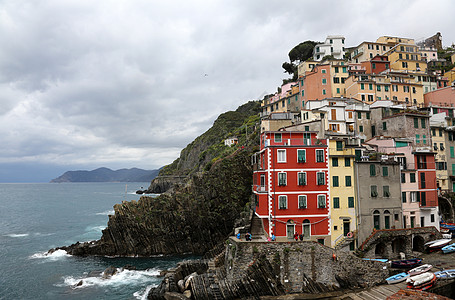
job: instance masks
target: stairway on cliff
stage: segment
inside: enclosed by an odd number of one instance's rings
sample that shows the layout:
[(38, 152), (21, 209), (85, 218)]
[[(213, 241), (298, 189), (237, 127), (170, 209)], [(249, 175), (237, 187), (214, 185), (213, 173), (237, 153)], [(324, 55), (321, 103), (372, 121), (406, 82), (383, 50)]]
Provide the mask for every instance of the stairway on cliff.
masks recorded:
[(265, 240), (265, 233), (263, 229), (263, 224), (261, 219), (255, 214), (254, 213), (251, 221), (250, 232), (252, 236), (252, 239), (258, 240), (257, 239)]

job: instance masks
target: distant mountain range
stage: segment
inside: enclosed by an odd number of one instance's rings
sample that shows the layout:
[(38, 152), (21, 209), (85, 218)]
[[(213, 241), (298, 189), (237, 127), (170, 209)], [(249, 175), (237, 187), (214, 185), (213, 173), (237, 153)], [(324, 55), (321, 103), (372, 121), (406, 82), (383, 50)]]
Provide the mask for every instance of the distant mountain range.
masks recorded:
[(136, 168), (126, 169), (112, 170), (108, 168), (103, 167), (90, 171), (83, 170), (73, 171), (67, 171), (62, 175), (50, 181), (51, 183), (74, 182), (149, 182), (157, 176), (159, 172), (159, 169), (155, 170), (145, 170)]

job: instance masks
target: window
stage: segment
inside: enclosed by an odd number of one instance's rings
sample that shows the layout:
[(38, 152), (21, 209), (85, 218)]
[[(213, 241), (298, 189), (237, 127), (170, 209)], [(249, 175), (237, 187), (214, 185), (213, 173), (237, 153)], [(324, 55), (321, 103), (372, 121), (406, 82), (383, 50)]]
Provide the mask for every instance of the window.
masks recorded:
[(369, 86), (369, 90), (373, 90), (373, 84), (370, 83)]
[(316, 162), (324, 162), (324, 150), (316, 150)]
[(378, 195), (377, 190), (377, 186), (375, 185), (371, 185), (370, 187), (371, 197), (377, 197)]
[(421, 188), (426, 188), (425, 173), (421, 172), (423, 173), (420, 173)]
[(317, 185), (325, 185), (325, 173), (323, 172), (317, 172)]
[(417, 192), (410, 192), (410, 202), (414, 202), (413, 203), (417, 202)]
[(333, 208), (340, 208), (340, 204), (339, 197), (334, 197), (333, 200)]
[(375, 69), (376, 69), (376, 64), (374, 63), (372, 63), (372, 68)]
[(420, 143), (420, 135), (416, 134), (416, 143)]
[(282, 134), (280, 133), (275, 133), (274, 136), (274, 142), (277, 143), (281, 143), (282, 141)]
[(368, 95), (368, 101), (371, 101), (369, 102), (373, 101), (373, 95)]
[(377, 91), (381, 91), (381, 86), (379, 85), (377, 85)]
[(389, 186), (383, 186), (383, 197), (390, 197), (390, 193)]
[(450, 146), (450, 156), (451, 158), (455, 158), (455, 150), (453, 146)]
[(406, 201), (406, 192), (402, 192), (402, 203), (406, 203), (407, 199)]
[(383, 130), (387, 130), (387, 123), (385, 122), (382, 123), (382, 128)]
[(421, 206), (426, 206), (426, 192), (421, 192), (420, 203), (421, 201)]
[(340, 83), (340, 78), (338, 77), (333, 77), (333, 82), (336, 84)]
[(343, 149), (343, 142), (341, 141), (336, 141), (336, 150), (338, 151), (342, 151)]
[(382, 174), (384, 177), (388, 176), (388, 167), (382, 167)]
[(301, 209), (306, 209), (307, 207), (307, 196), (305, 195), (299, 195), (298, 198), (298, 208)]
[(326, 95), (326, 90), (324, 88), (322, 91), (323, 96), (324, 95)]
[(423, 144), (426, 144), (427, 140), (426, 139), (426, 135), (423, 135), (422, 138)]
[(279, 196), (279, 209), (287, 209), (287, 196)]
[(347, 73), (347, 67), (342, 67), (343, 73)]
[(444, 150), (445, 148), (443, 143), (440, 143), (439, 148), (440, 146), (440, 150)]
[(332, 181), (332, 186), (334, 187), (338, 187), (339, 185), (339, 177), (337, 176), (333, 176), (332, 179), (333, 183)]
[(364, 102), (366, 99), (364, 94), (361, 95), (361, 100)]
[(387, 92), (389, 91), (389, 86), (384, 86), (384, 91)]
[(345, 185), (346, 187), (350, 187), (351, 185), (351, 176), (345, 176)]
[(401, 173), (401, 183), (405, 183), (406, 181), (405, 173)]
[(281, 186), (286, 186), (287, 182), (287, 178), (286, 173), (282, 172), (280, 173), (278, 173), (278, 185)]
[(302, 149), (298, 149), (297, 152), (298, 163), (305, 163), (306, 159), (306, 151)]
[(359, 125), (359, 132), (363, 132), (363, 126), (361, 125)]
[(303, 186), (307, 184), (306, 175), (306, 173), (304, 172), (298, 172), (298, 185)]
[(277, 162), (280, 163), (285, 163), (286, 161), (286, 150), (284, 149), (278, 149), (277, 152)]
[(370, 119), (370, 112), (366, 112), (366, 119)]
[(354, 197), (348, 197), (348, 208), (354, 208)]
[(431, 223), (434, 223), (435, 221), (435, 215), (433, 214), (430, 215)]
[(416, 181), (415, 173), (410, 173), (410, 181), (411, 183), (415, 183)]
[(360, 112), (357, 113), (357, 118), (360, 119), (362, 118), (362, 113)]
[(351, 166), (351, 162), (350, 158), (346, 158), (344, 159), (345, 163), (345, 167), (350, 167)]
[(376, 176), (376, 168), (374, 164), (371, 164), (370, 167), (370, 176)]
[(324, 195), (318, 195), (318, 208), (325, 208), (326, 206), (326, 196)]
[(335, 68), (335, 73), (339, 73), (339, 67), (335, 67), (334, 70)]
[(338, 167), (338, 158), (334, 157), (333, 159), (332, 157), (332, 166), (334, 167)]
[(325, 68), (324, 70), (323, 68), (321, 71), (322, 74), (325, 74), (326, 72)]
[(324, 77), (322, 80), (322, 84), (325, 85), (326, 85), (327, 81)]
[(414, 118), (414, 128), (418, 128), (418, 118)]

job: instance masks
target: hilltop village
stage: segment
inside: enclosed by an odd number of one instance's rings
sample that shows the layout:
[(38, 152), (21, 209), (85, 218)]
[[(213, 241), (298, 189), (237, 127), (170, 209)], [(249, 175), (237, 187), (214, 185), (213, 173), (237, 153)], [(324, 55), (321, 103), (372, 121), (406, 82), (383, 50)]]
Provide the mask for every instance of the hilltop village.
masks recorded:
[[(275, 94), (265, 97), (262, 102), (260, 130), (260, 151), (253, 155), (253, 190), (256, 204), (253, 223), (263, 228), (257, 232), (277, 241), (288, 241), (296, 238), (314, 241), (333, 248), (354, 251), (376, 230), (432, 227), (439, 230), (441, 221), (454, 220), (449, 199), (455, 188), (455, 66), (455, 50), (442, 51), (442, 35), (438, 34), (418, 43), (412, 38), (382, 36), (371, 42), (366, 41), (347, 49), (345, 36), (328, 36), (324, 43), (314, 45), (313, 58), (298, 63), (296, 80), (283, 84)], [(415, 250), (423, 248), (423, 239), (410, 241)], [(400, 242), (392, 246), (393, 252), (400, 252)], [(449, 59), (437, 58), (443, 51)], [(376, 254), (381, 254), (386, 249), (377, 249)]]

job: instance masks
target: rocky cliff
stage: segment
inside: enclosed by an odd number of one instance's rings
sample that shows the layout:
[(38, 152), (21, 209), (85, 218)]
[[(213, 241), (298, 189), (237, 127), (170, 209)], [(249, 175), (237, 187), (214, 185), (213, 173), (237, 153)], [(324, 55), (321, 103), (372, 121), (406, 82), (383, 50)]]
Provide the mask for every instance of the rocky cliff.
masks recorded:
[[(234, 112), (235, 119), (226, 121), (226, 114), (215, 122), (214, 127), (224, 129), (215, 143), (216, 132), (211, 129), (193, 142), (193, 146), (181, 152), (186, 154), (168, 167), (165, 176), (175, 177), (181, 172), (187, 172), (185, 180), (179, 179), (177, 184), (173, 183), (172, 191), (154, 198), (150, 197), (141, 197), (139, 201), (125, 202), (114, 206), (115, 215), (109, 216), (108, 226), (104, 230), (100, 240), (86, 243), (79, 243), (61, 248), (74, 255), (145, 256), (160, 254), (177, 254), (186, 253), (203, 254), (218, 244), (224, 242), (233, 229), (235, 223), (242, 212), (249, 211), (248, 205), (251, 199), (252, 170), (250, 157), (253, 152), (257, 150), (258, 138), (257, 132), (252, 130), (258, 118), (256, 113), (257, 105), (247, 104), (256, 109), (249, 109), (247, 114), (242, 110)], [(235, 134), (239, 139), (239, 145), (232, 147), (224, 146), (224, 135)], [(250, 131), (247, 136), (245, 129), (246, 125), (250, 125)], [(199, 159), (191, 158), (199, 152)], [(241, 116), (245, 119), (241, 122), (237, 119)], [(231, 127), (240, 124), (237, 128)]]

